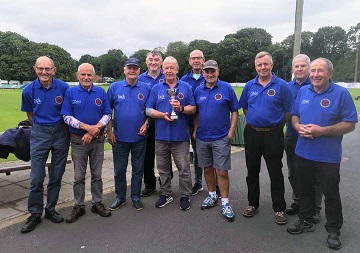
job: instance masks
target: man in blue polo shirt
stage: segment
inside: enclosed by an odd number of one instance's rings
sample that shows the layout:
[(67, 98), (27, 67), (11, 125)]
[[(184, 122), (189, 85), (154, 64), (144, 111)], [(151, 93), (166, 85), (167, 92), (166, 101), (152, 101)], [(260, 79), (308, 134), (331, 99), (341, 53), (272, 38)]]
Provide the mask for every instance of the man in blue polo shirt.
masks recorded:
[(109, 217), (111, 213), (102, 202), (103, 192), (102, 171), (102, 167), (104, 156), (104, 130), (111, 117), (112, 112), (104, 89), (93, 84), (96, 74), (93, 66), (88, 63), (83, 63), (78, 67), (77, 76), (80, 85), (70, 88), (66, 93), (64, 104), (61, 113), (65, 121), (69, 126), (71, 137), (71, 154), (74, 166), (74, 182), (73, 187), (75, 204), (70, 215), (66, 220), (67, 223), (73, 223), (80, 217), (85, 214), (85, 179), (88, 160), (90, 165), (91, 181), (92, 206), (91, 211), (98, 214), (103, 217)]
[[(129, 58), (125, 63), (124, 69), (125, 79), (121, 81), (112, 83), (108, 91), (108, 96), (111, 108), (114, 110), (114, 119), (107, 125), (109, 143), (113, 145), (113, 150), (114, 172), (116, 198), (114, 202), (110, 207), (110, 210), (115, 210), (126, 203), (126, 192), (127, 188), (126, 173), (127, 169), (129, 152), (131, 152), (132, 175), (131, 180), (131, 198), (135, 209), (139, 211), (143, 209), (143, 205), (140, 199), (142, 181), (146, 146), (146, 135), (150, 120), (145, 113), (145, 104), (150, 94), (151, 88), (145, 83), (138, 81), (138, 77), (140, 73), (140, 64), (138, 59), (134, 58)], [(114, 131), (111, 129), (114, 124)]]
[(291, 117), (290, 112), (293, 101), (290, 89), (285, 81), (277, 77), (272, 71), (273, 65), (272, 56), (267, 52), (259, 52), (255, 58), (255, 68), (258, 74), (254, 79), (246, 83), (240, 99), (240, 104), (246, 117), (247, 124), (244, 130), (245, 152), (246, 163), (248, 172), (246, 180), (248, 188), (248, 200), (249, 204), (242, 214), (246, 217), (252, 217), (258, 212), (260, 193), (259, 176), (261, 165), (261, 157), (263, 156), (265, 160), (269, 174), (271, 183), (271, 194), (275, 216), (275, 222), (280, 225), (288, 223), (284, 212), (286, 208), (286, 203), (284, 197), (284, 180), (282, 170), (283, 165), (282, 160), (284, 149), (284, 136), (283, 129), (284, 125)]
[(222, 201), (222, 215), (229, 221), (234, 221), (234, 213), (229, 202), (229, 179), (228, 172), (231, 168), (231, 140), (233, 139), (238, 117), (238, 111), (240, 108), (236, 95), (231, 85), (218, 79), (219, 71), (217, 62), (213, 60), (209, 60), (203, 64), (203, 74), (206, 81), (196, 89), (194, 94), (197, 107), (197, 114), (194, 118), (194, 131), (193, 136), (196, 137), (198, 157), (199, 157), (199, 166), (204, 169), (205, 178), (209, 192), (208, 196), (203, 202), (201, 206), (203, 210), (211, 208), (218, 205), (218, 197), (216, 191), (216, 177), (217, 175)]
[(56, 71), (53, 60), (48, 57), (42, 56), (37, 59), (33, 68), (38, 77), (37, 79), (25, 87), (22, 93), (22, 101), (21, 110), (26, 112), (28, 119), (32, 124), (30, 144), (31, 165), (30, 180), (30, 190), (28, 200), (28, 209), (31, 215), (21, 229), (22, 233), (31, 232), (42, 221), (41, 216), (44, 208), (43, 201), (43, 184), (45, 176), (45, 165), (51, 150), (51, 169), (49, 172), (49, 181), (47, 187), (47, 203), (45, 207), (45, 217), (55, 223), (62, 222), (64, 219), (55, 209), (58, 199), (63, 174), (65, 169), (69, 146), (69, 131), (60, 114), (61, 109), (66, 90), (69, 88), (68, 84), (53, 77)]
[[(141, 193), (141, 197), (147, 197), (156, 192), (156, 179), (154, 170), (155, 162), (155, 125), (153, 120), (151, 120), (147, 132), (146, 151), (144, 161), (144, 183), (145, 187)], [(160, 51), (156, 50), (152, 50), (146, 54), (146, 63), (148, 70), (143, 73), (138, 77), (139, 81), (148, 84), (152, 88), (156, 84), (160, 82), (164, 82), (165, 77), (162, 70), (161, 71), (161, 66), (163, 61), (162, 56)]]
[(292, 234), (298, 234), (308, 231), (313, 231), (312, 217), (315, 209), (315, 187), (318, 175), (325, 199), (325, 211), (327, 220), (325, 227), (328, 233), (327, 246), (333, 249), (340, 249), (342, 245), (340, 238), (340, 232), (343, 222), (342, 208), (339, 190), (340, 176), (340, 165), (342, 153), (342, 144), (343, 135), (354, 130), (358, 118), (353, 99), (347, 89), (335, 84), (331, 79), (333, 72), (333, 65), (330, 60), (323, 58), (318, 58), (311, 63), (310, 68), (310, 75), (311, 85), (300, 89), (291, 112), (293, 126), (299, 135), (295, 151), (296, 156), (295, 163), (298, 169), (300, 178), (300, 202), (299, 221), (287, 228), (287, 231)]
[[(196, 109), (192, 90), (189, 84), (178, 79), (177, 75), (179, 68), (177, 60), (170, 56), (165, 58), (163, 65), (163, 69), (165, 77), (165, 82), (156, 84), (152, 89), (149, 99), (146, 104), (146, 114), (155, 119), (155, 144), (157, 167), (160, 175), (161, 183), (160, 189), (162, 194), (154, 206), (161, 208), (173, 201), (171, 186), (171, 155), (179, 171), (180, 205), (181, 211), (190, 209), (191, 177), (189, 154), (189, 141), (190, 137), (187, 130), (188, 122), (188, 115), (193, 115)], [(171, 95), (170, 89), (175, 92)]]
[[(193, 93), (200, 84), (204, 82), (204, 77), (202, 74), (202, 66), (205, 60), (204, 56), (202, 51), (196, 49), (191, 52), (189, 59), (189, 63), (192, 69), (181, 78), (180, 80), (187, 82), (191, 86)], [(198, 192), (203, 190), (202, 183), (202, 178), (203, 174), (202, 169), (198, 165), (198, 159), (196, 149), (196, 140), (192, 137), (194, 129), (193, 117), (189, 117), (189, 121), (188, 130), (191, 137), (191, 142), (193, 153), (193, 160), (195, 181), (192, 190), (191, 195), (195, 195), (199, 193)]]
[[(288, 171), (288, 178), (290, 183), (293, 190), (292, 199), (293, 197), (293, 203), (285, 210), (286, 214), (291, 215), (297, 214), (300, 208), (300, 204), (299, 200), (300, 198), (299, 179), (298, 172), (295, 165), (295, 150), (296, 144), (298, 137), (298, 133), (292, 126), (290, 119), (286, 124), (285, 143), (284, 150), (285, 148)], [(292, 62), (292, 72), (294, 76), (293, 80), (288, 83), (290, 89), (295, 100), (298, 92), (300, 88), (306, 86), (310, 84), (309, 72), (310, 64), (310, 58), (304, 54), (300, 54), (295, 56)], [(322, 201), (322, 194), (319, 183), (316, 186), (316, 205), (315, 212), (313, 216), (313, 223), (320, 223), (320, 213)]]

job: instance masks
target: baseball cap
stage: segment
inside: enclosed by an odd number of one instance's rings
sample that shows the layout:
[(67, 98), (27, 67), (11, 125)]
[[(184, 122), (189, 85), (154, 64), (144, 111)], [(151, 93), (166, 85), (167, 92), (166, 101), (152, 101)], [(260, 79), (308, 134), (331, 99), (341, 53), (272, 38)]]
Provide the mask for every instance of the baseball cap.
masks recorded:
[(135, 66), (140, 67), (140, 64), (138, 59), (136, 58), (128, 58), (125, 63), (125, 66), (129, 66), (131, 65)]
[(202, 68), (205, 69), (215, 69), (215, 70), (219, 69), (218, 64), (216, 61), (212, 60), (209, 60), (204, 63)]

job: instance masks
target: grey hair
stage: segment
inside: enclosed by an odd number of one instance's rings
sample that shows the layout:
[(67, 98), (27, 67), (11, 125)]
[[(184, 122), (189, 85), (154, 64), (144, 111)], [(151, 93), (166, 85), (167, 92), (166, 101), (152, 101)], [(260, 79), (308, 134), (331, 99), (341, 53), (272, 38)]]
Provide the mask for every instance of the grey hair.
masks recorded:
[(55, 66), (54, 63), (54, 62), (50, 57), (46, 56), (41, 56), (37, 58), (35, 62), (35, 66), (37, 66), (38, 61), (43, 58), (44, 58), (48, 59), (53, 67)]
[(192, 54), (196, 52), (200, 52), (202, 58), (204, 58), (204, 55), (202, 51), (198, 49), (193, 50), (190, 54), (190, 58)]
[(155, 49), (151, 51), (146, 54), (146, 59), (147, 59), (151, 56), (153, 56), (151, 55), (158, 56), (162, 62), (163, 59), (162, 58), (161, 52), (158, 50)]
[(320, 57), (316, 59), (311, 62), (311, 64), (316, 61), (318, 60), (322, 60), (325, 61), (325, 62), (327, 66), (327, 70), (329, 71), (333, 71), (334, 69), (333, 64), (329, 59)]
[(295, 61), (299, 59), (302, 60), (306, 61), (306, 62), (309, 67), (311, 62), (309, 57), (305, 54), (299, 54), (295, 56), (292, 61), (292, 66), (294, 65)]
[(268, 55), (270, 59), (271, 64), (273, 64), (273, 60), (271, 54), (269, 52), (263, 51), (261, 52), (259, 52), (255, 57), (255, 66), (256, 64), (256, 60), (265, 56)]
[(178, 62), (174, 57), (170, 56), (169, 56), (165, 58), (163, 62), (163, 66), (165, 62), (166, 63), (175, 63), (177, 70), (179, 70), (179, 67)]
[(93, 65), (89, 63), (83, 63), (79, 65), (77, 71), (77, 73), (79, 73), (82, 66), (85, 65), (90, 65), (92, 68), (93, 73), (96, 74), (95, 69)]

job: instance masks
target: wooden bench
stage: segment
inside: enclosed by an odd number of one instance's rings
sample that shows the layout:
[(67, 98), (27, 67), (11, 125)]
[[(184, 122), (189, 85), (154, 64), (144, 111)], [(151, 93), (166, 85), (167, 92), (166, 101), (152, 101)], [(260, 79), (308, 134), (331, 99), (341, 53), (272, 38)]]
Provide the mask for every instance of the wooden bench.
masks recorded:
[[(30, 169), (31, 169), (31, 162), (18, 161), (14, 161), (12, 162), (6, 162), (0, 163), (0, 173), (6, 173), (6, 175), (10, 175), (12, 173), (10, 172), (19, 171)], [(51, 159), (48, 159), (46, 163), (46, 167), (50, 170), (51, 164)], [(68, 164), (72, 162), (71, 157), (68, 157), (66, 163)]]

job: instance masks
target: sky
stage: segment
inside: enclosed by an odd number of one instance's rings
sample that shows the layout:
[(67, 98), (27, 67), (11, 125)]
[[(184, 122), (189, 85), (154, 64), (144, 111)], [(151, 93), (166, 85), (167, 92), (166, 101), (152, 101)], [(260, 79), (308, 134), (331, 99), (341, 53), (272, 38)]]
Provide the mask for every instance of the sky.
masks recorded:
[[(295, 20), (296, 0), (260, 0), (256, 1), (244, 0), (198, 0), (102, 0), (62, 0), (58, 1), (42, 0), (0, 0), (0, 32), (10, 31), (18, 33), (31, 41), (58, 45), (70, 53), (73, 58), (78, 60), (82, 55), (89, 54), (93, 56), (99, 56), (111, 49), (119, 49), (128, 56), (141, 49), (146, 49), (150, 50), (157, 47), (166, 47), (170, 42), (181, 41), (188, 43), (196, 39), (201, 39), (216, 43), (220, 42), (227, 34), (231, 34), (241, 29), (251, 27), (264, 29), (273, 36), (272, 43), (280, 42), (290, 35), (294, 33)], [(309, 31), (316, 32), (320, 27), (329, 26), (340, 26), (346, 30), (360, 22), (360, 0), (304, 0), (303, 10), (302, 31)]]

